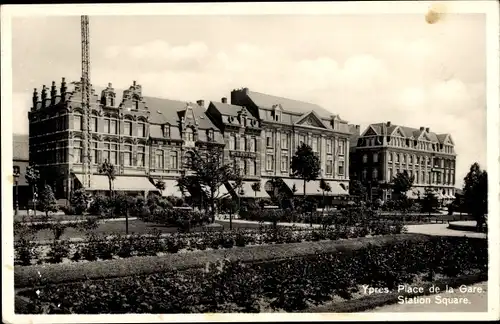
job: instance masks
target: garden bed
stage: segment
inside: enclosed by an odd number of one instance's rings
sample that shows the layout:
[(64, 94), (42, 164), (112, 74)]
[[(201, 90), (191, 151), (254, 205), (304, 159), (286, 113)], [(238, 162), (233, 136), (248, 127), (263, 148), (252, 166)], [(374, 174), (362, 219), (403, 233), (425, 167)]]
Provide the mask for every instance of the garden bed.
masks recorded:
[(157, 231), (150, 235), (113, 236), (103, 237), (92, 235), (82, 242), (54, 241), (50, 244), (41, 244), (23, 239), (17, 241), (15, 245), (15, 264), (27, 266), (34, 264), (83, 262), (124, 258), (139, 256), (158, 256), (170, 253), (181, 253), (199, 250), (226, 249), (238, 246), (292, 243), (297, 243), (307, 241), (334, 240), (379, 235), (404, 233), (404, 228), (394, 227), (382, 227), (378, 228), (338, 226), (334, 228), (320, 229), (310, 229), (290, 227), (286, 228), (263, 228), (256, 230), (218, 231), (209, 231), (196, 233), (174, 234), (163, 234)]
[(239, 248), (226, 251), (207, 251), (197, 252), (185, 257), (176, 254), (163, 257), (135, 258), (80, 265), (56, 265), (15, 268), (15, 285), (28, 288), (16, 293), (27, 298), (23, 310), (16, 306), (17, 312), (58, 314), (63, 313), (83, 314), (164, 313), (248, 312), (278, 311), (297, 312), (329, 303), (362, 298), (359, 286), (386, 287), (391, 292), (401, 284), (422, 284), (439, 279), (486, 273), (488, 261), (487, 240), (453, 237), (435, 237), (407, 234), (372, 238), (363, 238), (338, 242), (314, 242)]

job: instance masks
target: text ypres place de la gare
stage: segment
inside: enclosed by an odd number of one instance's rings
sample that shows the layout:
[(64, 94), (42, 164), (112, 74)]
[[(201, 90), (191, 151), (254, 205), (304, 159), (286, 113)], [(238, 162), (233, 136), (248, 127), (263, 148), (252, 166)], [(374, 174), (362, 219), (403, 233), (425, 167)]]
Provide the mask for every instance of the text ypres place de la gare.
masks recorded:
[[(450, 287), (447, 285), (443, 288), (433, 285), (427, 288), (420, 286), (402, 285), (398, 285), (397, 292), (401, 294), (398, 297), (398, 304), (430, 304), (432, 303), (445, 305), (460, 304), (471, 304), (470, 300), (462, 294), (480, 294), (486, 292), (480, 287), (475, 287), (464, 285), (462, 285), (457, 288)], [(371, 287), (363, 284), (364, 293), (369, 295), (376, 294), (392, 293), (395, 292), (386, 287)], [(421, 295), (436, 294), (429, 296), (423, 296)], [(447, 295), (437, 295), (441, 293), (445, 293)], [(453, 294), (460, 294), (460, 296), (453, 296)], [(411, 296), (412, 293), (420, 296)], [(407, 296), (402, 294), (408, 294)]]

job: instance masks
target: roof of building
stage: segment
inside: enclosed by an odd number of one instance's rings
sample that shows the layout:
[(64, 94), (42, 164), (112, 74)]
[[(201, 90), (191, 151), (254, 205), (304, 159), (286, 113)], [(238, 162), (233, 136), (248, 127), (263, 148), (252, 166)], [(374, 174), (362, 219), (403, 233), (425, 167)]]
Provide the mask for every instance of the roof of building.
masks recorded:
[(311, 111), (315, 111), (321, 118), (329, 118), (333, 113), (316, 104), (287, 98), (280, 97), (253, 91), (248, 91), (247, 94), (250, 99), (260, 108), (272, 109), (274, 105), (280, 104), (285, 111), (298, 114), (303, 114)]
[[(424, 129), (422, 132), (420, 129), (392, 124), (388, 127), (386, 123), (376, 123), (368, 125), (371, 126), (378, 134), (383, 135), (388, 135), (392, 133), (395, 129), (399, 127), (405, 136), (405, 137), (409, 138), (413, 137), (414, 138), (418, 138), (422, 133), (427, 131)], [(432, 142), (444, 143), (445, 139), (450, 134), (437, 134), (433, 132), (426, 132)]]
[(238, 116), (238, 112), (242, 110), (244, 107), (236, 105), (229, 104), (227, 103), (217, 102), (211, 101), (210, 103), (214, 105), (214, 107), (221, 113), (219, 114), (230, 116)]
[(13, 159), (16, 160), (29, 160), (29, 135), (27, 134), (13, 134)]
[(348, 125), (350, 133), (352, 134), (350, 138), (350, 142), (349, 143), (351, 148), (353, 148), (357, 147), (357, 142), (360, 136), (360, 132), (359, 125), (350, 124)]

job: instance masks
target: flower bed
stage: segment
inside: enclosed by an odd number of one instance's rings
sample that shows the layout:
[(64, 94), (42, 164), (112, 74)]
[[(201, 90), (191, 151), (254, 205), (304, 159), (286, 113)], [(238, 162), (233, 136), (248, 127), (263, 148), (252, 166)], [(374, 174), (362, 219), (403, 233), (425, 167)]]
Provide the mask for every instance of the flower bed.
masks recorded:
[[(305, 253), (289, 252), (280, 257), (248, 263), (249, 259), (245, 252), (254, 248), (243, 248), (241, 256), (236, 253), (218, 261), (207, 263), (204, 269), (192, 268), (181, 272), (167, 266), (161, 272), (104, 280), (89, 280), (59, 285), (50, 285), (19, 292), (30, 300), (22, 312), (31, 314), (44, 313), (54, 314), (61, 313), (93, 314), (100, 313), (183, 313), (284, 311), (291, 312), (304, 310), (313, 305), (320, 305), (336, 298), (349, 299), (359, 293), (361, 285), (385, 288), (392, 292), (401, 284), (408, 284), (426, 280), (432, 281), (436, 276), (447, 277), (456, 277), (463, 274), (486, 273), (488, 257), (486, 240), (463, 238), (419, 236), (422, 240), (415, 239), (417, 236), (403, 235), (414, 239), (389, 240), (379, 244), (366, 244), (374, 239), (360, 239), (357, 244), (343, 250), (336, 249), (316, 250)], [(214, 261), (208, 258), (200, 261)]]
[(215, 232), (211, 231), (192, 233), (182, 233), (163, 235), (157, 230), (150, 235), (132, 235), (127, 237), (119, 235), (105, 238), (91, 234), (85, 242), (71, 243), (67, 241), (56, 240), (49, 245), (40, 245), (22, 238), (15, 243), (15, 264), (25, 266), (33, 264), (79, 262), (105, 260), (138, 256), (155, 256), (167, 253), (174, 253), (201, 250), (228, 249), (237, 246), (292, 243), (312, 241), (346, 239), (376, 235), (397, 234), (404, 232), (404, 228), (388, 225), (384, 227), (373, 228), (340, 226), (322, 229), (288, 228), (279, 227), (275, 228), (262, 228), (254, 230), (220, 231)]

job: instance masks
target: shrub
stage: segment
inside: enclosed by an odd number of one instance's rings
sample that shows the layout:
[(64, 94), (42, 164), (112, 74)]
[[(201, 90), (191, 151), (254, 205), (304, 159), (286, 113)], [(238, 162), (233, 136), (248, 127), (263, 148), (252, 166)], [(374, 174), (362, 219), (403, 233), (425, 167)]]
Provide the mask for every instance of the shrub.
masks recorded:
[(31, 240), (34, 237), (27, 236), (23, 236), (18, 239), (14, 244), (15, 254), (15, 263), (20, 265), (25, 266), (31, 265), (32, 261), (37, 258), (39, 254), (37, 250), (37, 244)]
[(54, 236), (54, 240), (59, 240), (68, 226), (67, 224), (64, 224), (60, 221), (58, 221), (50, 225), (51, 230), (52, 230)]
[(108, 197), (101, 195), (98, 195), (94, 196), (89, 208), (88, 212), (93, 215), (102, 216), (104, 216), (108, 214), (109, 205), (109, 201)]
[(70, 202), (74, 215), (81, 215), (85, 212), (87, 211), (90, 199), (89, 195), (88, 195), (84, 189), (77, 189), (72, 192)]
[(39, 202), (39, 206), (41, 211), (45, 212), (48, 217), (49, 213), (50, 212), (57, 212), (59, 208), (58, 209), (57, 201), (51, 187), (49, 185), (45, 185), (45, 186), (41, 193), (40, 192)]
[(69, 242), (67, 241), (54, 240), (51, 245), (49, 251), (47, 255), (49, 263), (58, 263), (62, 262), (63, 258), (67, 258), (69, 255), (70, 249)]

